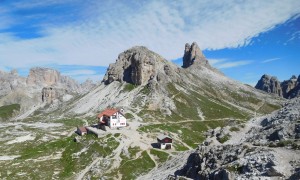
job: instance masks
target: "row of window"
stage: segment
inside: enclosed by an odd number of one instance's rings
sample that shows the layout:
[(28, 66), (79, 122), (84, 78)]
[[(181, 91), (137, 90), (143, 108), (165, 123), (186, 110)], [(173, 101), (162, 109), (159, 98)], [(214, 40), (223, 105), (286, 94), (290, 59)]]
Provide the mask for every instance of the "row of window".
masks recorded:
[[(117, 115), (112, 115), (111, 118), (113, 119), (117, 119)], [(122, 118), (123, 116), (119, 114), (119, 117)]]
[[(118, 124), (116, 123), (112, 123), (112, 126), (116, 126)], [(126, 123), (120, 123), (120, 125), (126, 125)]]

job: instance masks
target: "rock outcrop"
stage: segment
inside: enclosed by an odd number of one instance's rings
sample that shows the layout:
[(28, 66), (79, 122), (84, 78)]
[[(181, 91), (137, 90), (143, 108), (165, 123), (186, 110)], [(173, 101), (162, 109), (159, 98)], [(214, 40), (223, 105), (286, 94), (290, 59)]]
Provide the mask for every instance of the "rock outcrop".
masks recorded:
[(300, 116), (300, 98), (296, 98), (285, 104), (285, 106), (278, 111), (264, 117), (260, 123), (263, 128), (254, 128), (248, 133), (254, 135), (247, 138), (247, 141), (256, 144), (265, 145), (269, 145), (278, 141), (282, 141), (292, 139), (300, 139), (300, 122), (299, 124)]
[(92, 81), (88, 81), (82, 84), (77, 83), (75, 80), (67, 76), (61, 75), (58, 71), (53, 69), (47, 68), (36, 67), (31, 69), (27, 78), (19, 76), (16, 70), (12, 70), (11, 72), (4, 72), (0, 71), (0, 81), (1, 85), (0, 90), (0, 106), (4, 105), (15, 104), (21, 104), (21, 113), (31, 108), (32, 107), (36, 107), (40, 104), (51, 104), (55, 102), (57, 108), (61, 102), (65, 102), (80, 94), (86, 93), (96, 86)]
[(267, 75), (263, 75), (254, 88), (262, 90), (266, 92), (276, 94), (281, 97), (283, 97), (289, 99), (294, 98), (298, 96), (300, 96), (300, 74), (298, 78), (294, 75), (288, 80), (286, 80), (281, 83), (276, 77)]
[[(124, 82), (130, 83), (136, 85), (143, 85), (147, 84), (151, 81), (150, 85), (155, 81), (162, 81), (166, 79), (166, 77), (171, 77), (180, 70), (168, 61), (163, 58), (159, 55), (149, 50), (145, 47), (141, 46), (136, 46), (120, 54), (117, 59), (115, 63), (109, 65), (108, 69), (103, 79), (104, 84), (109, 84), (115, 81)], [(207, 60), (198, 46), (195, 42), (191, 44), (193, 45), (186, 44), (183, 59), (183, 68), (187, 68), (191, 66), (198, 68), (200, 66), (212, 69)]]
[(148, 84), (149, 81), (154, 80), (159, 80), (163, 79), (162, 74), (171, 75), (170, 68), (167, 61), (157, 54), (149, 50), (145, 47), (141, 46), (136, 46), (120, 54), (117, 59), (115, 63), (109, 65), (108, 69), (104, 77), (103, 82), (109, 84), (115, 81), (131, 83), (137, 85), (143, 85)]
[(282, 88), (283, 92), (283, 97), (288, 97), (291, 90), (295, 88), (297, 84), (297, 77), (293, 75), (289, 80), (286, 80), (281, 83)]
[(289, 99), (294, 98), (298, 96), (300, 96), (300, 76), (299, 74), (298, 78), (294, 75), (288, 80), (286, 80), (281, 83), (282, 89), (283, 89), (283, 93), (284, 97)]
[(9, 94), (9, 93), (18, 89), (22, 89), (26, 86), (25, 79), (25, 78), (19, 76), (16, 70), (12, 70), (12, 71), (7, 73), (7, 72), (0, 71), (0, 82), (1, 86), (0, 87), (0, 97)]
[(52, 87), (44, 87), (42, 90), (42, 101), (48, 104), (52, 104), (55, 100), (61, 100), (62, 102), (64, 95), (67, 95), (67, 93), (65, 89), (60, 89)]
[(82, 93), (87, 93), (88, 92), (97, 86), (98, 85), (94, 83), (91, 79), (88, 79), (81, 84)]
[(60, 74), (59, 72), (53, 69), (47, 68), (43, 68), (38, 67), (30, 69), (30, 71), (26, 81), (27, 85), (32, 86), (40, 85), (41, 86), (50, 86), (55, 84), (59, 82)]
[(300, 98), (295, 98), (284, 105), (283, 108), (263, 117), (256, 118), (246, 124), (248, 126), (247, 131), (238, 133), (239, 138), (231, 137), (235, 140), (224, 144), (206, 143), (206, 141), (195, 150), (189, 157), (183, 167), (174, 173), (175, 178), (166, 178), (172, 180), (177, 178), (206, 179), (206, 180), (215, 179), (219, 180), (240, 179), (298, 179), (300, 172), (300, 159), (299, 154), (300, 146), (298, 141), (300, 138), (300, 126), (299, 122), (300, 116)]
[(182, 67), (185, 68), (187, 68), (194, 64), (202, 65), (203, 66), (210, 67), (208, 61), (203, 54), (196, 42), (193, 42), (192, 45), (191, 45), (187, 43), (186, 42), (185, 47), (183, 59), (183, 63)]
[(33, 87), (43, 87), (41, 88), (48, 87), (52, 87), (54, 86), (58, 88), (65, 89), (69, 92), (76, 93), (81, 93), (82, 89), (79, 83), (78, 83), (73, 79), (67, 76), (64, 76), (60, 74), (60, 72), (54, 69), (46, 68), (37, 67), (30, 69), (30, 71), (26, 81), (27, 85)]
[(282, 89), (280, 85), (280, 81), (275, 76), (271, 76), (264, 74), (266, 75), (263, 75), (254, 88), (262, 90), (266, 92), (276, 94), (281, 97), (282, 97)]

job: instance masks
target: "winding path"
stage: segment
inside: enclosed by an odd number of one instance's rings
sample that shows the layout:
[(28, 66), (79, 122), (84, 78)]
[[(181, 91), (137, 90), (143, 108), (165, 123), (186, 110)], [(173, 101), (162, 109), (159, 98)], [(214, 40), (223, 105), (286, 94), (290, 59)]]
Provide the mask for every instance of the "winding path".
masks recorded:
[(97, 163), (103, 158), (99, 157), (97, 158), (88, 166), (77, 175), (76, 179), (79, 180), (83, 179), (84, 175)]

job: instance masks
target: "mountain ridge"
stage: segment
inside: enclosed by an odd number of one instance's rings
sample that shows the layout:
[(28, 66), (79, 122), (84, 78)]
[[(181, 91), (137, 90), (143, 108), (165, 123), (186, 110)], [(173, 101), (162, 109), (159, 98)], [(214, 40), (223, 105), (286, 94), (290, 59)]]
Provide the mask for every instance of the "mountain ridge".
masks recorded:
[[(191, 117), (200, 118), (202, 113), (199, 107), (199, 103), (204, 107), (203, 100), (212, 104), (212, 105), (224, 110), (229, 109), (229, 111), (240, 111), (252, 114), (262, 105), (257, 102), (265, 104), (269, 108), (274, 104), (278, 105), (281, 100), (271, 99), (268, 95), (261, 93), (255, 89), (246, 85), (240, 83), (227, 77), (215, 68), (211, 67), (196, 43), (191, 46), (185, 44), (184, 58), (191, 62), (188, 67), (182, 68), (156, 54), (145, 47), (134, 47), (127, 50), (120, 54), (115, 62), (109, 66), (101, 84), (96, 89), (74, 103), (72, 108), (68, 113), (88, 113), (89, 111), (96, 112), (107, 107), (111, 107), (118, 106), (128, 108), (138, 105), (138, 110), (147, 109), (151, 111), (158, 111), (163, 117), (170, 116), (174, 113), (182, 117), (183, 116), (182, 107), (187, 105), (191, 107), (193, 114)], [(206, 115), (210, 111), (207, 109)], [(260, 99), (266, 99), (266, 103), (265, 101)], [(252, 102), (248, 101), (250, 98)]]
[(275, 94), (281, 97), (288, 99), (294, 98), (298, 96), (300, 96), (300, 76), (299, 74), (298, 78), (294, 75), (289, 79), (282, 82), (279, 81), (276, 76), (271, 76), (266, 74), (265, 73), (257, 83), (255, 87), (255, 88), (266, 92), (269, 93)]
[(48, 104), (50, 105), (55, 102), (58, 103), (69, 100), (78, 94), (82, 94), (87, 92), (91, 89), (96, 85), (90, 82), (86, 82), (81, 85), (71, 78), (60, 74), (60, 72), (54, 69), (41, 67), (32, 67), (27, 77), (20, 77), (15, 69), (10, 72), (0, 71), (0, 81), (2, 85), (0, 89), (0, 106), (8, 105), (13, 104), (21, 104), (21, 112), (25, 112), (33, 108), (42, 107)]

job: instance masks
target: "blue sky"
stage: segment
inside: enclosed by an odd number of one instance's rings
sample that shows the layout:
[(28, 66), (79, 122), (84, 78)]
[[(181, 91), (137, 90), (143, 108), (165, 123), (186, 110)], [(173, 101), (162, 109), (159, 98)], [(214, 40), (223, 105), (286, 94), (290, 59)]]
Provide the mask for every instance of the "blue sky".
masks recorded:
[(135, 45), (143, 45), (160, 54), (167, 59), (180, 64), (185, 42), (197, 42), (212, 65), (219, 69), (231, 78), (254, 85), (263, 73), (275, 75), (281, 80), (288, 79), (292, 74), (299, 75), (300, 55), (300, 0), (279, 1), (275, 0), (256, 1), (250, 0), (233, 0), (223, 1), (201, 0), (196, 2), (191, 0), (179, 1), (156, 1), (152, 0), (142, 1), (129, 0), (125, 1), (116, 1), (110, 0), (102, 1), (66, 0), (25, 0), (0, 0), (0, 69), (6, 71), (17, 69), (21, 75), (26, 76), (30, 67), (37, 66), (51, 67), (60, 70), (63, 74), (71, 76), (81, 82), (88, 78), (95, 80), (100, 80), (104, 74), (107, 66), (115, 61), (119, 53)]

